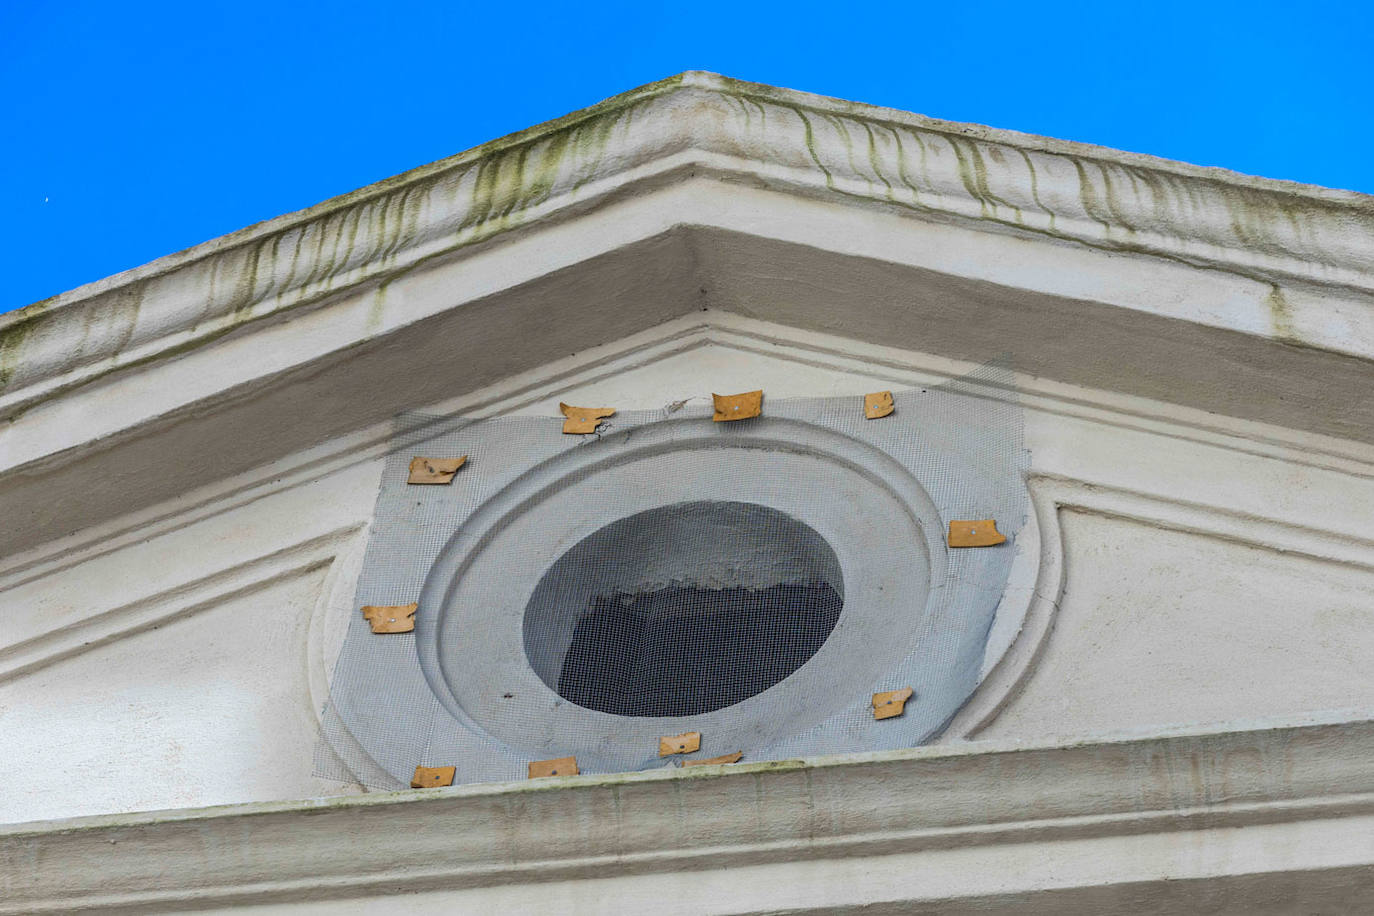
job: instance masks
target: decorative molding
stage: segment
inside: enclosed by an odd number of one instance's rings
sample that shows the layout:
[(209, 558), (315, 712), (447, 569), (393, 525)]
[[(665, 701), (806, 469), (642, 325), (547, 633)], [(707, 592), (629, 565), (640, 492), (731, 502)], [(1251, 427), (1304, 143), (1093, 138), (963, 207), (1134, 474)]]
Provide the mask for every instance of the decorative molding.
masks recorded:
[(983, 904), (1028, 913), (1107, 912), (1181, 880), (1203, 890), (1225, 886), (1228, 912), (1243, 912), (1271, 899), (1273, 880), (1332, 911), (1357, 908), (1374, 882), (1374, 724), (1367, 709), (1353, 718), (1336, 717), (1051, 745), (972, 744), (774, 763), (544, 779), (517, 783), (79, 819), (0, 827), (0, 914), (87, 911), (153, 912), (258, 904), (326, 904), (398, 893), (438, 895), (446, 903), (512, 911), (555, 893), (610, 894), (627, 911), (672, 885), (676, 906), (695, 912), (831, 912)]
[[(870, 346), (721, 313), (704, 313), (511, 378), (468, 396), (427, 408), (434, 412), (489, 416), (516, 411), (574, 386), (583, 386), (701, 346), (720, 346), (834, 370), (847, 370), (880, 377), (895, 385), (941, 384), (974, 368), (968, 363)], [(0, 563), (0, 592), (40, 578), (54, 576), (104, 555), (380, 458), (385, 452), (392, 430), (384, 424), (319, 446), (313, 450), (105, 526), (94, 528)], [(1049, 413), (1180, 440), (1367, 479), (1374, 478), (1374, 448), (1220, 417), (1199, 411), (1020, 376), (1015, 392), (988, 391), (988, 397), (1015, 397), (1028, 411)], [(1358, 557), (1362, 540), (1354, 530), (1340, 530), (1337, 535), (1308, 543), (1310, 550)], [(1197, 506), (1180, 522), (1205, 530), (1216, 512), (1240, 524), (1248, 517), (1220, 506)], [(1038, 517), (1046, 544), (1056, 541), (1057, 519)], [(143, 620), (140, 601), (109, 619)], [(1255, 518), (1251, 524), (1271, 524), (1276, 532), (1292, 526), (1286, 521)], [(18, 648), (0, 648), (0, 666), (9, 665)], [(1142, 493), (1133, 495), (1149, 507), (1167, 506)], [(357, 528), (341, 528), (312, 538), (340, 537)], [(1042, 492), (1050, 481), (1042, 474), (1031, 484)], [(1042, 564), (1040, 583), (1054, 579)], [(365, 516), (349, 523), (364, 526)], [(1041, 584), (1042, 595), (1055, 593)], [(1097, 485), (1097, 494), (1111, 489)]]
[[(720, 312), (709, 312), (682, 319), (511, 378), (467, 396), (423, 408), (426, 412), (492, 416), (520, 410), (566, 388), (585, 385), (700, 346), (722, 346), (827, 369), (856, 371), (902, 385), (940, 384), (971, 371), (975, 364), (907, 351), (872, 346)], [(1374, 446), (1221, 416), (1151, 400), (1020, 376), (1015, 395), (1028, 409), (1090, 421), (1374, 480)], [(178, 500), (0, 561), (0, 590), (16, 586), (34, 576), (50, 575), (118, 547), (267, 496), (382, 455), (392, 432), (382, 423)]]
[(351, 525), (221, 569), (202, 577), (110, 609), (95, 609), (82, 619), (68, 620), (19, 641), (0, 646), (0, 683), (44, 666), (144, 630), (209, 609), (235, 597), (331, 564), (342, 545), (360, 529)]
[[(1214, 446), (1241, 453), (1374, 479), (1374, 446), (1337, 437), (1320, 435), (1131, 395), (1019, 374), (1014, 395), (1027, 409)], [(976, 364), (893, 347), (885, 347), (727, 313), (706, 313), (704, 327), (716, 331), (711, 342), (771, 357), (786, 358), (799, 363), (877, 376), (897, 384), (914, 385), (939, 384), (972, 371)]]
[(1058, 512), (1074, 511), (1137, 522), (1153, 527), (1202, 536), (1323, 562), (1374, 570), (1374, 537), (1348, 532), (1333, 533), (1328, 529), (1265, 518), (1216, 506), (1122, 488), (1102, 487), (1063, 477), (1039, 475), (1040, 491)]
[[(999, 655), (987, 659), (983, 678), (978, 687), (953, 717), (936, 742), (942, 744), (970, 739), (992, 722), (1020, 692), (1034, 670), (1052, 631), (1064, 587), (1064, 540), (1058, 516), (1059, 505), (1046, 497), (1039, 475), (1028, 475), (1026, 483), (1030, 498), (1030, 516), (1027, 527), (1034, 532), (1034, 554), (1018, 558), (1018, 566), (1034, 558), (1037, 568), (1018, 577), (1022, 593), (1029, 591), (1029, 601), (1022, 597), (1016, 631)], [(999, 618), (994, 625), (994, 632), (1003, 622), (999, 606)]]
[[(0, 317), (0, 416), (117, 371), (182, 354), (257, 323), (324, 304), (348, 290), (385, 283), (417, 266), (657, 187), (688, 178), (710, 178), (908, 214), (923, 220), (953, 220), (996, 233), (1157, 258), (1273, 284), (1276, 336), (1370, 357), (1373, 322), (1369, 308), (1374, 289), (1374, 203), (1369, 196), (1262, 179), (1079, 144), (951, 122), (697, 73), (685, 73), (290, 215), (271, 220)], [(1364, 304), (1326, 322), (1285, 315), (1281, 285), (1294, 282), (1353, 296)]]
[(1374, 538), (1332, 534), (1323, 529), (1265, 519), (1215, 506), (1119, 488), (1099, 486), (1045, 473), (1032, 473), (1027, 482), (1034, 514), (1039, 524), (1041, 542), (1039, 571), (1035, 580), (1034, 597), (1024, 615), (1024, 623), (1009, 646), (939, 739), (942, 743), (971, 739), (988, 726), (1018, 695), (1029, 680), (1051, 636), (1066, 583), (1064, 567), (1067, 550), (1061, 519), (1064, 512), (1080, 512), (1139, 523), (1161, 529), (1203, 536), (1286, 555), (1374, 571)]
[[(393, 433), (390, 423), (380, 423), (322, 444), (315, 448), (117, 520), (44, 545), (24, 553), (0, 559), (0, 591), (58, 572), (126, 546), (253, 502), (384, 456)], [(674, 354), (718, 342), (710, 332), (711, 324), (694, 317), (616, 341), (574, 358), (563, 359), (514, 376), (467, 396), (424, 410), (437, 413), (458, 413), (479, 417), (515, 411), (542, 400), (559, 387), (586, 384)]]

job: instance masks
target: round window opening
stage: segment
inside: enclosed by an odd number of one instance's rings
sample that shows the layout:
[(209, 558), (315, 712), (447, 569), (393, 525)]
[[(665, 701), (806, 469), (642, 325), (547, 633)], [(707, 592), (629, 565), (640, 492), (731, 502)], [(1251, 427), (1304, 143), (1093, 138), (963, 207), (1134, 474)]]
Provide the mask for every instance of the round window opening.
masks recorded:
[(686, 716), (710, 712), (746, 700), (788, 677), (818, 651), (834, 629), (843, 605), (843, 581), (835, 552), (816, 531), (790, 515), (762, 505), (741, 502), (701, 501), (674, 504), (628, 516), (601, 528), (567, 550), (543, 575), (526, 606), (523, 622), (525, 656), (540, 679), (563, 698), (584, 708), (621, 716)]

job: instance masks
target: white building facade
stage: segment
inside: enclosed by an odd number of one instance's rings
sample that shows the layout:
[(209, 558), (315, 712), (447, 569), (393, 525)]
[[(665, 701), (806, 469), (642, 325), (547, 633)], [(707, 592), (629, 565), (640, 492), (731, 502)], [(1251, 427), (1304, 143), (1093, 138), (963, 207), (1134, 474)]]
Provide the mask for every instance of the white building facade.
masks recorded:
[[(687, 73), (303, 211), (244, 230), (0, 318), (0, 912), (514, 912), (569, 913), (1356, 912), (1374, 901), (1374, 199)], [(1028, 510), (974, 691), (932, 739), (915, 748), (390, 791), (315, 774), (336, 659), (351, 624), (397, 415), (561, 418), (559, 404), (606, 404), (626, 413), (709, 403), (711, 393), (764, 390), (765, 401), (935, 390), (996, 360), (1013, 380), (982, 395), (1016, 401)]]

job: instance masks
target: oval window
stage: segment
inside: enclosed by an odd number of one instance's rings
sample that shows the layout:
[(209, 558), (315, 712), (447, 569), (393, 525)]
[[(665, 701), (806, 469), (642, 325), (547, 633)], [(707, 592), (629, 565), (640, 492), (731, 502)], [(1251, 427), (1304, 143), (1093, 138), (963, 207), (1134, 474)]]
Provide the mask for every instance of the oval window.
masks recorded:
[(686, 716), (709, 712), (743, 701), (780, 682), (815, 655), (835, 628), (843, 606), (843, 582), (836, 554), (818, 533), (792, 516), (761, 504), (700, 500), (669, 505), (628, 516), (599, 529), (567, 550), (544, 574), (526, 606), (522, 639), (531, 666), (544, 683), (565, 699), (584, 708), (621, 716)]

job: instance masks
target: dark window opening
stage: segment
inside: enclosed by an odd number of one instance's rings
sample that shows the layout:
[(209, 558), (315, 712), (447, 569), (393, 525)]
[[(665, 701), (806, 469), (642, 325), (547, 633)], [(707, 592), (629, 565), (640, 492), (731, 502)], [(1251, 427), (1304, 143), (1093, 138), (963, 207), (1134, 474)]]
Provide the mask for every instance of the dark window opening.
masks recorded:
[(816, 653), (832, 631), (842, 608), (842, 597), (826, 582), (781, 584), (759, 589), (670, 587), (651, 592), (594, 597), (586, 614), (577, 623), (558, 678), (558, 694), (585, 708), (625, 716), (681, 716), (708, 712), (746, 700), (784, 679)]
[(817, 653), (838, 624), (845, 592), (838, 560), (831, 546), (808, 524), (764, 504), (695, 500), (644, 511), (611, 522), (568, 548), (544, 573), (526, 605), (523, 624), (525, 654), (537, 676), (561, 697), (587, 709), (623, 716), (688, 716), (714, 711), (743, 701), (784, 680)]

